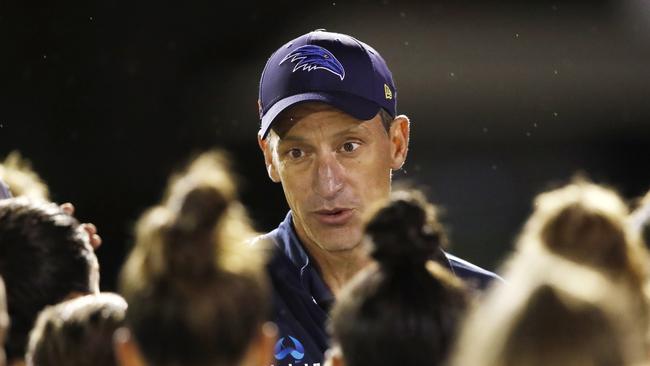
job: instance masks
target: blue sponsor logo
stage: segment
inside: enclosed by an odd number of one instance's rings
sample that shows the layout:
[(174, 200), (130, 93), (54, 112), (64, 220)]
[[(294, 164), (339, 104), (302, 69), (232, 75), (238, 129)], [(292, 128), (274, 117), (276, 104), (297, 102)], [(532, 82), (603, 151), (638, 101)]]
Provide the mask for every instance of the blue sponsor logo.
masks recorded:
[(304, 356), (304, 346), (295, 338), (289, 335), (289, 339), (293, 345), (288, 346), (284, 344), (285, 336), (279, 339), (275, 346), (275, 358), (278, 360), (282, 360), (290, 355), (296, 360), (301, 360)]

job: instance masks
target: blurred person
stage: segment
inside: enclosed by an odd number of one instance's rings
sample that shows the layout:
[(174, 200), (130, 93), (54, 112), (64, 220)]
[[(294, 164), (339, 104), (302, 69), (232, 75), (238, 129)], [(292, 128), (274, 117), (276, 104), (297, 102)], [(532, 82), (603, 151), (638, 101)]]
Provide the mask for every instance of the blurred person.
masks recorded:
[(647, 252), (636, 234), (631, 230), (628, 224), (629, 208), (623, 200), (614, 190), (590, 182), (579, 177), (563, 187), (539, 194), (534, 201), (535, 210), (524, 226), (517, 243), (517, 250), (521, 252), (532, 251), (547, 251), (580, 264), (590, 266), (615, 278), (622, 276), (640, 285), (646, 281), (648, 257)]
[(648, 350), (645, 336), (647, 309), (638, 306), (638, 294), (633, 292), (619, 280), (615, 280), (593, 269), (551, 254), (539, 257), (523, 256), (516, 257), (516, 271), (507, 272), (505, 276), (508, 285), (497, 285), (489, 291), (485, 299), (465, 322), (449, 364), (453, 366), (470, 365), (501, 366), (527, 365), (532, 366), (562, 365), (583, 366), (612, 365), (648, 365)]
[[(44, 201), (50, 201), (50, 194), (48, 186), (32, 167), (31, 162), (23, 157), (18, 150), (14, 150), (8, 154), (4, 161), (0, 163), (0, 199), (23, 196), (33, 200)], [(95, 225), (91, 223), (83, 223), (82, 228), (88, 232), (92, 246), (96, 249), (100, 247), (102, 240), (98, 233)], [(60, 206), (67, 214), (73, 216), (75, 212), (75, 208), (72, 203), (66, 202)]]
[[(540, 194), (534, 200), (534, 211), (524, 226), (517, 243), (515, 252), (509, 257), (502, 271), (508, 286), (496, 286), (488, 292), (484, 301), (468, 320), (456, 349), (453, 365), (465, 365), (479, 363), (487, 365), (541, 364), (568, 364), (583, 365), (634, 364), (646, 362), (648, 357), (648, 318), (647, 254), (627, 222), (628, 208), (615, 191), (581, 179), (577, 179), (563, 187)], [(610, 344), (608, 349), (601, 344)]]
[(26, 357), (27, 366), (117, 366), (113, 349), (113, 334), (123, 323), (127, 306), (125, 301), (120, 295), (109, 293), (101, 293), (96, 295), (88, 295), (63, 302), (56, 305), (46, 307), (38, 316), (35, 327), (31, 330)]
[(50, 193), (47, 185), (43, 180), (33, 169), (30, 161), (22, 157), (19, 151), (15, 150), (8, 154), (4, 161), (0, 162), (0, 179), (6, 183), (9, 190), (13, 196), (24, 196), (34, 200), (50, 201)]
[(207, 153), (197, 158), (185, 172), (171, 179), (163, 202), (146, 212), (138, 222), (136, 230), (136, 243), (122, 271), (120, 282), (121, 290), (129, 305), (126, 318), (126, 327), (116, 334), (116, 345), (118, 360), (122, 366), (145, 365), (157, 366), (176, 365), (194, 366), (213, 365), (267, 365), (271, 361), (275, 337), (274, 326), (268, 322), (270, 303), (270, 295), (264, 269), (266, 248), (261, 244), (253, 246), (246, 242), (257, 235), (252, 229), (243, 206), (237, 201), (235, 184), (223, 157), (216, 153)]
[[(401, 169), (408, 153), (410, 122), (406, 115), (397, 115), (396, 106), (397, 93), (391, 73), (381, 55), (370, 46), (348, 35), (317, 30), (291, 40), (273, 53), (267, 62), (261, 77), (258, 104), (261, 121), (258, 139), (269, 177), (274, 183), (281, 183), (290, 211), (278, 228), (263, 237), (274, 242), (277, 248), (269, 267), (274, 297), (274, 319), (280, 330), (280, 338), (276, 346), (275, 365), (298, 364), (312, 366), (321, 363), (329, 342), (325, 324), (331, 307), (342, 288), (352, 277), (369, 263), (370, 259), (362, 249), (363, 219), (373, 206), (389, 197), (393, 170)], [(444, 252), (442, 260), (449, 271), (480, 288), (485, 287), (496, 275)]]
[(60, 207), (52, 203), (34, 202), (25, 197), (0, 200), (0, 273), (6, 284), (8, 312), (10, 317), (11, 325), (5, 344), (5, 349), (9, 365), (22, 365), (29, 333), (33, 326), (39, 312), (46, 307), (77, 296), (99, 292), (99, 265), (87, 233), (73, 217), (63, 212)]
[(344, 289), (332, 311), (331, 327), (334, 346), (330, 352), (328, 365), (334, 366), (393, 365), (442, 365), (453, 342), (458, 324), (468, 303), (468, 295), (463, 284), (438, 262), (429, 259), (437, 256), (446, 241), (443, 228), (437, 221), (434, 207), (426, 202), (423, 195), (416, 191), (401, 191), (395, 193), (390, 201), (377, 212), (367, 225), (365, 232), (370, 249), (370, 255), (377, 263), (366, 268), (357, 274)]

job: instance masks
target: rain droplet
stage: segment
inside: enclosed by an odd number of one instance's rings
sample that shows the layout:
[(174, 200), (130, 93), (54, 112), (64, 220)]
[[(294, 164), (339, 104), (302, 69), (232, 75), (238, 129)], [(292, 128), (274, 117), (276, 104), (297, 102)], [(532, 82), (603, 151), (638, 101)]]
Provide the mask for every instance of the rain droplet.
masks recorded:
[(557, 112), (553, 112), (553, 116), (556, 117), (558, 117), (558, 113)]
[(400, 16), (401, 18), (405, 18), (406, 17), (406, 13), (404, 12), (400, 12)]
[(333, 2), (332, 5), (335, 6), (336, 6), (336, 2)]
[(558, 75), (558, 71), (556, 68), (554, 71), (555, 76), (556, 75)]
[(497, 165), (495, 164), (494, 163), (491, 167), (492, 170), (497, 170)]
[(407, 42), (406, 40), (404, 43), (405, 46), (408, 46), (409, 44), (408, 40)]
[(89, 18), (90, 21), (93, 21), (94, 19), (91, 15)]
[(529, 137), (531, 136), (531, 133), (530, 132), (526, 132), (526, 136)]
[(453, 77), (455, 77), (455, 73), (454, 72), (450, 72), (450, 76)]
[(43, 56), (43, 59), (47, 59), (47, 55), (45, 53)]
[(519, 38), (519, 33), (516, 33), (515, 36), (515, 38)]
[(536, 128), (538, 127), (538, 124), (537, 123), (533, 123), (533, 127)]
[(486, 127), (485, 127), (482, 129), (483, 133), (487, 133), (488, 132), (488, 128)]

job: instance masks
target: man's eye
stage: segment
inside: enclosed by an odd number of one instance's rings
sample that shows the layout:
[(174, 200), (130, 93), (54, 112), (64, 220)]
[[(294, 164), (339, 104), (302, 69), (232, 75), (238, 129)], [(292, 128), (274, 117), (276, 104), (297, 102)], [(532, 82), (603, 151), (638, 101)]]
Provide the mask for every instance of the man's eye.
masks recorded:
[(295, 149), (288, 150), (290, 151), (288, 153), (291, 158), (296, 159), (301, 158), (304, 154), (302, 150), (293, 148)]
[(346, 152), (352, 152), (356, 150), (360, 145), (359, 143), (355, 142), (347, 142), (342, 145), (342, 150)]

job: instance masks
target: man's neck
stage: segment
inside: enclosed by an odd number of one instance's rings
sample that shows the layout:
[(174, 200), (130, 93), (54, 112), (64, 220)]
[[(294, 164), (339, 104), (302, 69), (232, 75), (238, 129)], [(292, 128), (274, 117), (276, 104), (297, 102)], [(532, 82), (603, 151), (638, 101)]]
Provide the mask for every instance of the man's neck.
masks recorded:
[(367, 265), (370, 261), (366, 253), (362, 250), (360, 245), (350, 250), (335, 252), (328, 252), (316, 246), (305, 245), (315, 262), (321, 274), (323, 280), (336, 298), (341, 290), (351, 278)]
[(356, 274), (368, 264), (370, 263), (370, 259), (365, 251), (360, 244), (349, 250), (335, 251), (328, 251), (321, 248), (317, 244), (303, 238), (298, 229), (296, 233), (304, 247), (314, 261), (316, 266), (320, 272), (323, 280), (335, 297), (337, 297), (343, 287)]
[(313, 247), (307, 246), (307, 249), (314, 260), (320, 271), (323, 280), (336, 298), (343, 287), (347, 284), (349, 280), (368, 264), (370, 261), (366, 253), (362, 250), (360, 244), (353, 249), (337, 252), (329, 252), (317, 247)]

